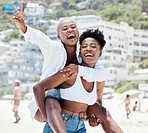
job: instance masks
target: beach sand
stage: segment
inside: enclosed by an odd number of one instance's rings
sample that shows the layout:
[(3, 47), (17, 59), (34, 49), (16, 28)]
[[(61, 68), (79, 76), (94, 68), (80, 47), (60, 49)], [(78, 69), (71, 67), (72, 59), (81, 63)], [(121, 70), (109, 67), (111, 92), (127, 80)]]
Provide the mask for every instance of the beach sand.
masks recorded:
[[(30, 117), (30, 113), (27, 107), (29, 101), (21, 101), (21, 103), (19, 109), (19, 114), (21, 118), (20, 122), (16, 124), (12, 123), (15, 121), (14, 115), (12, 111), (13, 106), (11, 105), (11, 101), (9, 100), (1, 100), (0, 103), (0, 132), (3, 133), (42, 133), (44, 125), (44, 123), (40, 123), (34, 120), (32, 121)], [(126, 119), (126, 112), (123, 104), (119, 106), (119, 104), (124, 100), (118, 99), (113, 99), (115, 100), (105, 99), (107, 100), (103, 100), (103, 104), (110, 112), (114, 120), (117, 122), (124, 132), (125, 133), (148, 133), (148, 111), (147, 113), (148, 107), (148, 99), (143, 99), (142, 104), (142, 112), (137, 111), (133, 112), (129, 115), (130, 119)], [(104, 133), (103, 129), (102, 129), (101, 125), (97, 127), (90, 127), (88, 123), (86, 121), (85, 125), (86, 123), (87, 132), (90, 133)], [(134, 105), (134, 102), (138, 99), (131, 99), (131, 104)], [(132, 105), (130, 108), (132, 109)]]

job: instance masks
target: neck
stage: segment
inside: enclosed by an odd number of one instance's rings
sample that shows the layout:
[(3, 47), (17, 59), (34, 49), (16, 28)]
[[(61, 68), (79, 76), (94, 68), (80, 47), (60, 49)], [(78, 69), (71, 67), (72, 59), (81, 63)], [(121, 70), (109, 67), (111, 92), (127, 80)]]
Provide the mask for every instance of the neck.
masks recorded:
[(95, 64), (87, 64), (83, 62), (82, 63), (82, 64), (80, 65), (85, 66), (92, 68), (96, 67), (95, 66)]
[(65, 45), (65, 48), (67, 52), (67, 60), (66, 65), (69, 65), (71, 63), (76, 63), (76, 53), (75, 55), (76, 51), (75, 53), (76, 49), (76, 46), (69, 46)]

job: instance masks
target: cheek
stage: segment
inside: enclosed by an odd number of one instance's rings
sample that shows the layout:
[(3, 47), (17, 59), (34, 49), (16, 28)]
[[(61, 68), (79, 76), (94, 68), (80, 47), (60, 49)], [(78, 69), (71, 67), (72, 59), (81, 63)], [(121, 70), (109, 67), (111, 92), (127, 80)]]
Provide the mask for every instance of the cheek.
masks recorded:
[(100, 50), (96, 50), (93, 52), (95, 52), (97, 57), (100, 57), (101, 53)]
[(63, 41), (66, 37), (65, 33), (63, 32), (62, 31), (59, 35), (61, 41), (62, 40)]

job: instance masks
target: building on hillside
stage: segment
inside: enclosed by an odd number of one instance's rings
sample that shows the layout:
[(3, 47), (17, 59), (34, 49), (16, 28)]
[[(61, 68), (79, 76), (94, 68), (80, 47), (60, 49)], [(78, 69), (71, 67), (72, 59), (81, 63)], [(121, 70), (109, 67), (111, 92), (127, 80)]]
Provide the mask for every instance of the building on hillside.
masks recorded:
[(32, 3), (27, 3), (25, 10), (24, 8), (25, 19), (25, 23), (31, 26), (37, 26), (37, 22), (43, 17), (41, 16), (44, 16), (45, 7), (43, 5)]
[(144, 70), (139, 69), (137, 70), (132, 74), (127, 77), (127, 80), (134, 81), (134, 80), (141, 81), (148, 80), (148, 69), (142, 69)]
[(52, 3), (53, 10), (57, 11), (58, 10), (61, 8), (62, 8), (62, 3), (61, 3), (56, 2)]
[(112, 50), (104, 52), (102, 55), (99, 60), (100, 60), (100, 64), (104, 66), (107, 71), (107, 76), (106, 85), (108, 86), (112, 86), (117, 83), (121, 81), (123, 81), (127, 78), (128, 74), (128, 62), (126, 62), (126, 57), (127, 55), (131, 55), (131, 52), (128, 50), (122, 48), (118, 48), (116, 47), (112, 49)]
[(40, 76), (41, 74), (43, 59), (41, 52), (38, 46), (36, 45), (30, 44), (26, 42), (22, 41), (14, 40), (16, 41), (12, 41), (9, 43), (10, 49), (4, 53), (6, 54), (0, 57), (3, 58), (3, 62), (0, 61), (0, 79), (0, 83), (2, 87), (6, 87), (12, 85), (13, 85), (15, 79), (19, 79), (20, 81), (24, 83), (29, 81), (30, 79), (35, 77), (36, 76)]
[(135, 62), (139, 62), (145, 59), (148, 59), (148, 31), (136, 30), (134, 30), (133, 39), (133, 43), (131, 45), (133, 52), (133, 58)]
[(10, 4), (6, 3), (7, 4), (4, 4), (3, 8), (3, 12), (9, 14), (15, 14), (15, 12), (13, 8), (14, 5), (20, 13), (20, 10), (21, 4), (17, 4), (17, 3)]
[(12, 31), (13, 33), (13, 29), (7, 29), (9, 30), (1, 31), (0, 32), (0, 41), (3, 42), (4, 42), (7, 37), (11, 34)]

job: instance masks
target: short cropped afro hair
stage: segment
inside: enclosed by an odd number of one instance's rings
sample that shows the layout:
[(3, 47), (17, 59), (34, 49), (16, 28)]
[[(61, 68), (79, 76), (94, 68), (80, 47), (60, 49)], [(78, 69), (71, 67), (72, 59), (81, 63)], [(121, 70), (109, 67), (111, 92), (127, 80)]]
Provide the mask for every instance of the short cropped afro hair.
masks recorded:
[(100, 46), (101, 51), (102, 50), (106, 43), (105, 39), (104, 41), (104, 36), (102, 32), (97, 28), (98, 29), (88, 29), (82, 33), (79, 39), (80, 46), (82, 44), (83, 40), (90, 37), (95, 39), (99, 42)]

